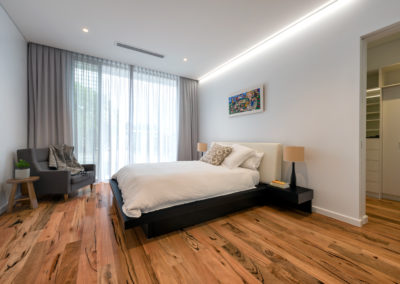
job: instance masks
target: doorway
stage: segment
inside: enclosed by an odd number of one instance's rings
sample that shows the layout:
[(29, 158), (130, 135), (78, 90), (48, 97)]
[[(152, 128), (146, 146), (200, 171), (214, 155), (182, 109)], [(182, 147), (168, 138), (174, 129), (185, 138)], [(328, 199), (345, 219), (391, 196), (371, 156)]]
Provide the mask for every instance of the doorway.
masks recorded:
[(366, 198), (366, 206), (375, 200), (389, 200), (400, 201), (400, 23), (399, 23), (368, 35), (362, 38), (361, 90), (360, 129), (361, 140), (360, 159), (361, 208), (365, 208), (363, 202)]

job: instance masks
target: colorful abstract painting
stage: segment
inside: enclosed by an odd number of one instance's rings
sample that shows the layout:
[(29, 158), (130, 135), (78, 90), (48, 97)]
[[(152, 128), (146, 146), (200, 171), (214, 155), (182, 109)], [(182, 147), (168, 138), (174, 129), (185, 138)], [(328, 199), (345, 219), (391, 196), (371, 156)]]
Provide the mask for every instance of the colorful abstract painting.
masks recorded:
[(233, 116), (245, 114), (249, 114), (263, 111), (263, 86), (251, 89), (229, 97), (229, 116)]

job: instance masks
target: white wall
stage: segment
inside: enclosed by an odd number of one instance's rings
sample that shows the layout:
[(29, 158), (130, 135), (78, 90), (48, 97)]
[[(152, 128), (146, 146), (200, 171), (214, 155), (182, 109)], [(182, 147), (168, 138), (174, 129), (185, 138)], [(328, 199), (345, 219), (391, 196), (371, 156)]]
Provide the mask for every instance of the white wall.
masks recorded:
[[(313, 24), (275, 43), (245, 63), (199, 85), (200, 131), (200, 141), (208, 142), (216, 140), (257, 141), (279, 142), (285, 145), (303, 145), (306, 150), (306, 162), (297, 164), (297, 184), (314, 189), (313, 210), (359, 226), (365, 213), (365, 206), (360, 205), (360, 173), (359, 167), (360, 152), (360, 75), (361, 55), (360, 37), (371, 32), (399, 21), (400, 0), (349, 0), (327, 14)], [(260, 114), (229, 118), (227, 114), (227, 96), (234, 92), (261, 83), (266, 87), (266, 111)], [(283, 173), (283, 178), (289, 181), (290, 171), (286, 163)]]
[(23, 37), (0, 5), (0, 136), (0, 211), (4, 210), (7, 203), (10, 190), (10, 186), (6, 184), (6, 180), (13, 177), (13, 167), (16, 149), (26, 147), (27, 141), (27, 44)]
[(368, 70), (375, 70), (385, 66), (391, 65), (396, 63), (400, 63), (400, 39), (398, 39), (379, 46), (374, 47), (368, 49)]

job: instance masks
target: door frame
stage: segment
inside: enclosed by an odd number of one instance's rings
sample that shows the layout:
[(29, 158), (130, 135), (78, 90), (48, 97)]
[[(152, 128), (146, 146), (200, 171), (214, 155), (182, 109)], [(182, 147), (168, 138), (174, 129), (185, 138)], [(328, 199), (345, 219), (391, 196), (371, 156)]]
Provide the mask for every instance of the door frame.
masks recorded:
[(367, 62), (368, 44), (369, 42), (384, 38), (396, 33), (400, 33), (400, 22), (398, 22), (367, 34), (360, 38), (360, 80), (359, 115), (360, 113), (359, 122), (359, 135), (360, 139), (359, 156), (359, 178), (360, 176), (359, 185), (359, 216), (362, 216), (362, 224), (368, 223), (368, 217), (366, 214), (366, 101), (367, 79)]

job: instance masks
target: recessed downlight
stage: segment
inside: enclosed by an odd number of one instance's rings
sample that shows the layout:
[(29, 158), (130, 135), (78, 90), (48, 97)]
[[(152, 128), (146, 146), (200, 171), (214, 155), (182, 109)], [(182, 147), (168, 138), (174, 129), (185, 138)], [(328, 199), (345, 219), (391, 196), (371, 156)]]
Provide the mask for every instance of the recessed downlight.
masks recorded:
[(183, 58), (183, 61), (186, 62), (188, 61), (188, 58), (184, 57), (186, 58)]
[(83, 29), (82, 27), (82, 31), (85, 33), (88, 33), (89, 31), (89, 29), (85, 27)]

